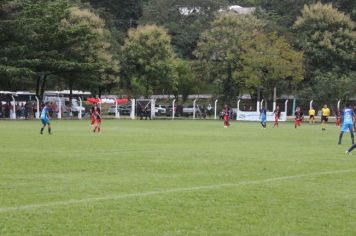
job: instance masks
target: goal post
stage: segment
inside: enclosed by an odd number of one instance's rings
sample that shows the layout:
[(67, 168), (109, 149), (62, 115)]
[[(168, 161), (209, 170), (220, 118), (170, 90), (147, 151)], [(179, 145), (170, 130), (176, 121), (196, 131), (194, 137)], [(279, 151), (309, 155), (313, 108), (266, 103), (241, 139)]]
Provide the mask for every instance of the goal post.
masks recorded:
[(154, 119), (155, 117), (155, 99), (136, 99), (135, 101), (136, 106), (137, 116), (143, 117), (145, 110), (149, 109), (150, 113), (149, 114), (151, 119)]

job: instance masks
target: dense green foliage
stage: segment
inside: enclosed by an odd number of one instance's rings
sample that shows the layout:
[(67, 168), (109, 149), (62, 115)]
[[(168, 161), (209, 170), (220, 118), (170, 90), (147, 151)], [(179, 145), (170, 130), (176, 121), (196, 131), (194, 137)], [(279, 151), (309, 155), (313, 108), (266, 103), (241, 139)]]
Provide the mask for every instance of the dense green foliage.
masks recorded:
[(227, 101), (237, 95), (241, 94), (241, 90), (250, 91), (255, 91), (262, 88), (266, 97), (272, 89), (285, 80), (292, 81), (295, 83), (299, 82), (303, 79), (302, 58), (302, 53), (295, 52), (285, 39), (274, 33), (265, 34), (264, 23), (252, 15), (238, 15), (234, 13), (223, 13), (212, 23), (212, 27), (202, 35), (196, 53), (202, 64), (205, 72), (204, 77), (219, 84), (224, 95)]
[[(88, 89), (96, 93), (106, 92), (123, 93), (135, 96), (162, 93), (186, 96), (195, 92), (207, 92), (200, 90), (210, 84), (217, 96), (224, 95), (226, 100), (233, 98), (247, 92), (254, 95), (257, 88), (267, 100), (271, 96), (271, 88), (276, 86), (285, 93), (294, 94), (307, 99), (316, 97), (321, 99), (332, 100), (339, 98), (348, 99), (355, 95), (355, 0), (324, 0), (317, 3), (313, 0), (220, 0), (216, 1), (198, 0), (180, 1), (152, 0), (117, 1), (111, 0), (35, 0), (0, 0), (0, 90), (35, 90), (40, 96), (45, 89)], [(144, 28), (146, 25), (156, 25), (167, 34), (165, 43), (155, 45), (149, 54), (142, 52), (132, 55), (132, 50), (127, 49), (128, 41), (131, 41), (129, 32)], [(234, 4), (256, 8), (255, 13), (246, 15), (227, 10), (229, 6)], [(149, 58), (168, 57), (160, 62), (149, 62)], [(168, 48), (171, 55), (158, 55)], [(146, 65), (136, 66), (145, 61)], [(147, 81), (151, 81), (151, 85), (147, 86)], [(150, 68), (144, 68), (151, 63)], [(150, 71), (155, 66), (155, 72)], [(145, 87), (141, 81), (146, 81)]]
[(122, 49), (123, 59), (123, 73), (128, 80), (128, 84), (133, 91), (135, 95), (144, 95), (147, 97), (166, 89), (170, 89), (175, 87), (174, 82), (174, 67), (173, 69), (174, 54), (170, 42), (170, 37), (163, 28), (152, 25), (147, 25), (145, 26), (141, 26), (136, 29), (130, 30), (128, 36)]
[(272, 92), (275, 87), (284, 88), (292, 87), (299, 83), (304, 79), (303, 74), (303, 53), (295, 51), (287, 41), (282, 37), (278, 37), (276, 33), (272, 33), (254, 32), (252, 39), (244, 42), (243, 46), (244, 50), (241, 56), (242, 64), (242, 70), (235, 72), (235, 76), (244, 82), (245, 86), (253, 91), (260, 90), (265, 98), (272, 98)]
[(216, 83), (221, 87), (221, 91), (224, 95), (226, 100), (239, 94), (242, 87), (241, 85), (241, 81), (233, 77), (234, 72), (241, 70), (241, 56), (243, 52), (243, 42), (251, 40), (253, 31), (260, 31), (263, 27), (263, 23), (255, 17), (251, 15), (237, 15), (233, 13), (229, 13), (227, 14), (221, 14), (212, 24), (211, 28), (204, 33), (201, 38), (196, 51), (196, 56), (203, 65), (203, 76), (207, 79)]
[[(317, 93), (316, 96), (320, 98), (328, 99), (328, 97), (334, 97), (336, 92), (338, 97), (347, 99), (355, 95), (356, 75), (355, 71), (356, 65), (356, 60), (355, 56), (356, 48), (356, 40), (355, 23), (349, 17), (333, 8), (331, 5), (324, 5), (318, 3), (311, 6), (305, 6), (301, 15), (294, 24), (294, 28), (298, 34), (298, 38), (297, 43), (305, 53), (305, 62), (307, 69), (306, 74), (310, 84), (315, 84), (317, 88), (323, 90), (324, 94)], [(344, 89), (334, 89), (330, 90), (331, 85), (340, 87), (344, 85)]]
[(144, 7), (143, 16), (141, 19), (141, 23), (153, 23), (161, 25), (167, 28), (172, 36), (172, 43), (177, 54), (185, 58), (191, 58), (193, 52), (196, 47), (197, 42), (201, 33), (209, 27), (209, 22), (213, 20), (216, 13), (221, 7), (227, 6), (227, 1), (223, 0), (208, 1), (204, 0), (172, 0), (168, 1), (164, 0), (151, 0), (146, 3)]
[(0, 141), (0, 235), (12, 235), (207, 235), (355, 235), (356, 193), (356, 170), (355, 156), (345, 156), (344, 151), (350, 144), (350, 137), (345, 135), (343, 146), (336, 147), (338, 129), (330, 126), (323, 134), (319, 125), (309, 126), (305, 124), (297, 130), (290, 124), (283, 124), (277, 129), (261, 129), (258, 123), (234, 123), (232, 129), (224, 129), (221, 121), (104, 121), (102, 134), (95, 135), (90, 132), (88, 121), (53, 121), (53, 136), (39, 134), (40, 122), (1, 122), (1, 132)]

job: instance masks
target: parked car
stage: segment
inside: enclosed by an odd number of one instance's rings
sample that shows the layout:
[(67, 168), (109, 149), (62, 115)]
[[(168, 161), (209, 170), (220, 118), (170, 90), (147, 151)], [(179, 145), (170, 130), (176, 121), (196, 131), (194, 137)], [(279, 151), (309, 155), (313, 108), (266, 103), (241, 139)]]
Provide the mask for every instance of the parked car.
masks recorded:
[(120, 115), (130, 115), (131, 113), (131, 105), (123, 107), (122, 108), (120, 112)]
[[(110, 115), (114, 115), (117, 113), (115, 112), (116, 106), (110, 106), (110, 108), (108, 110), (108, 114)], [(120, 114), (122, 114), (122, 110), (125, 108), (121, 106), (119, 106), (118, 105), (117, 110)]]
[[(173, 115), (173, 111), (172, 106), (168, 106), (166, 109), (166, 115), (168, 116), (172, 116)], [(177, 107), (175, 106), (174, 108), (175, 112), (175, 116), (179, 116), (179, 113), (177, 113)]]
[[(182, 115), (188, 117), (188, 116), (192, 116), (194, 112), (194, 106), (192, 105), (190, 105), (186, 107), (183, 107), (182, 111)], [(197, 116), (201, 115), (202, 111), (201, 113), (201, 108), (200, 106), (196, 104), (195, 111), (196, 116)]]
[(155, 105), (155, 113), (158, 115), (162, 115), (166, 114), (166, 106), (159, 105)]

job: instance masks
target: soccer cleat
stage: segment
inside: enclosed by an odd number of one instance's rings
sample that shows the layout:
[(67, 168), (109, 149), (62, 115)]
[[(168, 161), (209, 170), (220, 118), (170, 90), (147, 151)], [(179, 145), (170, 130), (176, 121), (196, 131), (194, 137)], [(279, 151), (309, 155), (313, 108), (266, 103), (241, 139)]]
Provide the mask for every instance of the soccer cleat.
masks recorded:
[(345, 152), (346, 155), (351, 155), (351, 151), (350, 153), (347, 149)]

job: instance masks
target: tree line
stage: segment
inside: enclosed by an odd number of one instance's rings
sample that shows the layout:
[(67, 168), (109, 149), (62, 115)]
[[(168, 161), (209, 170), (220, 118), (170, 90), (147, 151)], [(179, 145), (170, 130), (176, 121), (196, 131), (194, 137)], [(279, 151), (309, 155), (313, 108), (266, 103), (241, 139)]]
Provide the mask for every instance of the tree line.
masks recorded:
[[(321, 1), (253, 0), (236, 1), (220, 0), (213, 1), (201, 0), (135, 0), (131, 1), (93, 0), (0, 0), (0, 90), (33, 90), (41, 97), (46, 89), (71, 89), (78, 88), (92, 91), (94, 94), (109, 93), (124, 93), (130, 96), (148, 96), (155, 94), (183, 95), (184, 101), (189, 94), (207, 92), (221, 96), (224, 101), (231, 100), (244, 93), (249, 93), (255, 99), (258, 95), (270, 100), (275, 87), (281, 91), (308, 99), (318, 98), (328, 101), (338, 98), (349, 99), (356, 94), (355, 52), (356, 44), (354, 1)], [(228, 10), (228, 5), (237, 4), (248, 7), (256, 7), (252, 14), (241, 14)]]

